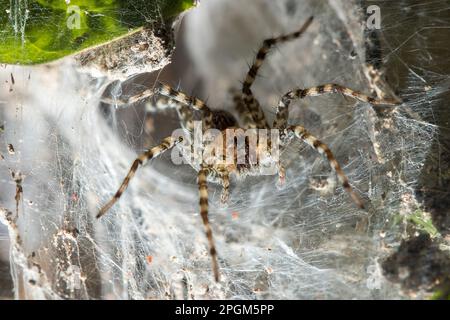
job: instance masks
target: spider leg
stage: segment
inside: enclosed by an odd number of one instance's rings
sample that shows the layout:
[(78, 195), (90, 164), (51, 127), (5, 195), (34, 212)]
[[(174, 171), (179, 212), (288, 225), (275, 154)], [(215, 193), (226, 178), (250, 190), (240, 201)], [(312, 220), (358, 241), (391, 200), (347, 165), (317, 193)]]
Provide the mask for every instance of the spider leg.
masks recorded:
[(269, 51), (274, 45), (292, 40), (300, 37), (313, 21), (313, 17), (310, 17), (298, 31), (277, 37), (264, 40), (262, 45), (257, 54), (253, 64), (250, 68), (243, 83), (242, 90), (244, 103), (245, 103), (255, 124), (260, 128), (269, 128), (268, 124), (258, 102), (252, 92), (251, 87), (255, 80), (259, 69), (263, 63), (266, 56)]
[(161, 144), (150, 149), (138, 156), (133, 163), (127, 175), (123, 181), (121, 185), (115, 194), (100, 210), (96, 217), (99, 218), (105, 214), (119, 199), (128, 186), (130, 181), (135, 174), (139, 166), (144, 164), (151, 159), (156, 157), (160, 155), (160, 154), (176, 145), (178, 143), (182, 141), (182, 136), (177, 139), (171, 137), (167, 137), (162, 140)]
[(300, 88), (290, 91), (281, 98), (277, 107), (277, 112), (273, 127), (281, 129), (286, 128), (288, 120), (288, 108), (291, 102), (296, 99), (302, 99), (308, 96), (313, 97), (331, 93), (339, 93), (345, 96), (348, 96), (360, 101), (369, 103), (373, 105), (395, 105), (399, 103), (392, 99), (378, 99), (364, 94), (346, 87), (336, 84), (326, 84), (318, 86), (304, 89)]
[(284, 187), (286, 180), (286, 171), (284, 166), (279, 163), (278, 166), (278, 178), (277, 187), (280, 188)]
[(176, 90), (165, 84), (160, 83), (158, 90), (160, 94), (176, 101), (184, 105), (192, 108), (195, 110), (201, 111), (203, 115), (204, 130), (208, 130), (208, 129), (212, 128), (213, 120), (213, 114), (210, 109), (206, 104), (206, 103), (199, 99), (195, 97), (191, 97), (182, 92)]
[(258, 101), (253, 95), (250, 89), (245, 91), (249, 94), (244, 96), (243, 100), (245, 108), (244, 114), (245, 113), (251, 117), (251, 121), (247, 121), (248, 128), (270, 128), (264, 114), (263, 110), (262, 110)]
[(231, 92), (232, 97), (235, 110), (237, 111), (238, 115), (244, 129), (251, 128), (256, 128), (257, 126), (253, 119), (252, 115), (247, 106), (244, 102), (241, 91), (232, 89)]
[(194, 130), (194, 119), (192, 110), (188, 108), (189, 107), (183, 105), (179, 108), (176, 109), (180, 120), (181, 126), (191, 132)]
[(344, 188), (358, 207), (364, 210), (364, 206), (363, 202), (350, 185), (347, 177), (331, 151), (328, 146), (315, 137), (310, 134), (304, 127), (300, 126), (292, 126), (287, 129), (288, 132), (293, 132), (298, 138), (302, 140), (315, 149), (321, 154), (325, 154), (326, 157), (331, 166), (337, 174), (339, 180)]
[(158, 111), (164, 111), (168, 109), (176, 109), (182, 128), (186, 129), (189, 131), (194, 131), (194, 118), (192, 110), (187, 106), (179, 102), (169, 98), (165, 96), (159, 96), (156, 100), (146, 103), (146, 111), (150, 113), (154, 113)]
[(222, 191), (221, 197), (221, 201), (223, 204), (228, 202), (229, 196), (229, 192), (230, 182), (228, 170), (227, 172), (226, 170), (221, 173)]
[(132, 96), (125, 100), (115, 98), (107, 97), (103, 97), (100, 101), (107, 104), (121, 106), (129, 104), (133, 104), (142, 100), (153, 96), (154, 94), (154, 90), (152, 89), (147, 89), (143, 91), (133, 96)]
[(198, 174), (199, 200), (200, 212), (205, 229), (207, 239), (209, 244), (209, 248), (212, 261), (212, 267), (214, 275), (216, 282), (220, 281), (219, 280), (219, 270), (217, 258), (217, 254), (211, 228), (208, 217), (208, 195), (207, 180), (208, 168), (202, 166)]

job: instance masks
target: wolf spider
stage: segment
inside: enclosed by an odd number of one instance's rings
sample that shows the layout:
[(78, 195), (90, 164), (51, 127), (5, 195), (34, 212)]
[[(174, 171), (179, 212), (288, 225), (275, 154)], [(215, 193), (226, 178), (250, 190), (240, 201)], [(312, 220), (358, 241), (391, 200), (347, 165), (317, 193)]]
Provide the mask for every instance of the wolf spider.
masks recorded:
[[(279, 139), (281, 147), (285, 147), (295, 136), (325, 156), (329, 163), (336, 173), (341, 184), (359, 208), (364, 209), (363, 202), (352, 188), (340, 165), (327, 145), (309, 133), (304, 127), (297, 125), (292, 126), (288, 125), (288, 107), (293, 100), (322, 95), (329, 93), (338, 93), (374, 105), (395, 105), (396, 101), (389, 99), (377, 99), (337, 84), (327, 84), (309, 88), (297, 88), (286, 93), (279, 101), (276, 111), (276, 116), (272, 128), (268, 123), (258, 101), (252, 92), (251, 87), (266, 56), (274, 45), (292, 40), (300, 37), (314, 20), (311, 16), (298, 31), (277, 37), (266, 39), (257, 53), (254, 61), (247, 74), (242, 86), (242, 91), (234, 96), (235, 106), (243, 124), (242, 128), (270, 129), (274, 128), (279, 130)], [(155, 105), (156, 109), (175, 108), (180, 118), (181, 127), (192, 136), (193, 128), (193, 111), (200, 111), (204, 131), (212, 128), (217, 129), (225, 134), (226, 129), (239, 128), (238, 122), (229, 112), (222, 110), (212, 110), (201, 100), (196, 97), (191, 97), (160, 82), (156, 90), (147, 90), (129, 99), (128, 103), (143, 99), (157, 93), (162, 97)], [(215, 280), (219, 282), (219, 269), (216, 250), (211, 227), (208, 218), (208, 193), (207, 182), (220, 182), (223, 188), (222, 201), (226, 201), (228, 197), (231, 173), (238, 178), (259, 174), (258, 165), (232, 163), (227, 165), (223, 164), (208, 164), (204, 162), (197, 167), (193, 166), (198, 172), (198, 180), (200, 213), (206, 232)], [(184, 140), (181, 136), (177, 138), (171, 136), (162, 140), (161, 144), (150, 149), (138, 156), (133, 163), (121, 185), (113, 197), (99, 211), (97, 218), (105, 214), (119, 199), (128, 186), (137, 169), (151, 159), (170, 149)], [(285, 168), (278, 162), (278, 169), (279, 181), (283, 183), (285, 176)]]

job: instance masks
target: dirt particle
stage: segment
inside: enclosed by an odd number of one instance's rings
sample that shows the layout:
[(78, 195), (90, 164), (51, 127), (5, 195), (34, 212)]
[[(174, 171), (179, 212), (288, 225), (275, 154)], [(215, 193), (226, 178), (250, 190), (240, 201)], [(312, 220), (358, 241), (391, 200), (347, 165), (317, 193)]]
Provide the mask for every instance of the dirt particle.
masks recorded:
[(7, 147), (8, 152), (10, 155), (14, 155), (15, 154), (15, 150), (13, 145), (12, 144), (8, 144)]

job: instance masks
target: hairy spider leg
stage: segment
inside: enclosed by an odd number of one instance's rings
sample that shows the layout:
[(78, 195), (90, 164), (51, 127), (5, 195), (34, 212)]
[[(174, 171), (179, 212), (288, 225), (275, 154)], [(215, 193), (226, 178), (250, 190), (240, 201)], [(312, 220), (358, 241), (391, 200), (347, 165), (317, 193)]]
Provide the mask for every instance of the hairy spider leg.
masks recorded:
[(265, 59), (267, 54), (274, 45), (292, 40), (298, 38), (303, 34), (313, 21), (313, 17), (309, 17), (308, 19), (299, 30), (292, 33), (264, 40), (262, 46), (257, 53), (256, 57), (246, 76), (242, 86), (243, 100), (253, 120), (254, 125), (258, 128), (270, 128), (263, 112), (258, 102), (251, 91), (251, 87), (255, 80), (258, 72)]
[(255, 123), (254, 122), (252, 115), (244, 102), (241, 91), (236, 89), (231, 89), (230, 92), (232, 96), (233, 104), (234, 109), (237, 111), (239, 119), (242, 124), (242, 128), (245, 129), (251, 128), (255, 128), (257, 127)]
[(225, 169), (221, 171), (220, 172), (220, 177), (222, 186), (221, 201), (223, 203), (227, 203), (229, 198), (229, 194), (230, 182), (229, 172)]
[(213, 122), (213, 114), (210, 108), (206, 104), (206, 103), (196, 97), (191, 97), (182, 92), (178, 91), (174, 89), (168, 85), (161, 83), (160, 84), (158, 91), (161, 95), (165, 96), (181, 103), (194, 109), (202, 112), (203, 128), (205, 130), (212, 128)]
[(158, 156), (178, 143), (182, 141), (182, 136), (176, 139), (172, 137), (167, 137), (162, 140), (161, 144), (150, 149), (138, 156), (133, 163), (127, 175), (123, 181), (121, 185), (113, 197), (102, 207), (96, 217), (99, 218), (105, 214), (120, 198), (123, 193), (127, 188), (131, 179), (135, 174), (139, 166), (144, 165), (148, 161)]
[(152, 89), (147, 89), (133, 96), (128, 98), (127, 100), (123, 100), (120, 98), (102, 97), (101, 102), (112, 105), (116, 105), (120, 106), (129, 104), (133, 104), (147, 98), (154, 96), (154, 90)]
[(200, 214), (204, 225), (205, 231), (209, 246), (209, 249), (212, 261), (212, 267), (214, 275), (215, 281), (219, 283), (219, 270), (217, 258), (217, 254), (211, 227), (209, 222), (208, 213), (208, 195), (207, 178), (209, 171), (208, 167), (203, 166), (198, 173), (198, 178), (199, 196)]
[(316, 150), (321, 154), (325, 155), (332, 168), (336, 173), (343, 187), (350, 196), (354, 202), (359, 208), (364, 209), (364, 205), (362, 200), (360, 198), (355, 192), (351, 186), (347, 177), (344, 173), (341, 167), (331, 151), (328, 146), (312, 135), (302, 126), (291, 126), (287, 128), (287, 132), (293, 132), (297, 137), (305, 142)]
[(176, 109), (182, 128), (187, 130), (191, 132), (194, 130), (194, 117), (192, 109), (185, 105), (168, 97), (164, 96), (157, 97), (157, 99), (146, 104), (146, 111), (153, 113), (160, 111), (164, 111), (168, 109)]
[(313, 97), (331, 93), (339, 93), (351, 97), (360, 101), (369, 103), (373, 105), (395, 105), (399, 103), (392, 99), (378, 99), (364, 94), (346, 87), (336, 84), (327, 84), (305, 89), (300, 88), (290, 91), (283, 96), (280, 100), (277, 107), (276, 117), (272, 127), (282, 129), (287, 128), (289, 113), (288, 109), (291, 102), (296, 99), (302, 99), (308, 96)]

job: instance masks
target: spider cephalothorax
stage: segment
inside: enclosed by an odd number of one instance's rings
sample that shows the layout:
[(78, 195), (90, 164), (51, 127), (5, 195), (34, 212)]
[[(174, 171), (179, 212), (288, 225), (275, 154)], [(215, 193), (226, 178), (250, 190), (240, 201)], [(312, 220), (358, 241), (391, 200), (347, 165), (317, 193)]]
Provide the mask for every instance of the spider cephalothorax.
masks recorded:
[[(129, 101), (133, 102), (157, 93), (163, 98), (155, 104), (155, 110), (172, 107), (177, 110), (183, 130), (183, 134), (176, 134), (166, 138), (158, 145), (138, 156), (115, 195), (99, 212), (97, 218), (106, 213), (120, 197), (127, 187), (139, 166), (178, 144), (183, 148), (185, 157), (194, 169), (198, 170), (198, 179), (200, 211), (209, 244), (215, 280), (219, 281), (219, 269), (214, 241), (208, 218), (208, 196), (207, 181), (221, 183), (223, 188), (222, 199), (224, 203), (228, 198), (231, 174), (240, 179), (250, 175), (278, 174), (281, 184), (285, 178), (285, 170), (278, 159), (279, 151), (283, 150), (292, 139), (298, 138), (325, 156), (337, 175), (340, 182), (358, 207), (364, 208), (364, 204), (352, 188), (346, 176), (328, 146), (312, 135), (302, 126), (288, 126), (288, 107), (293, 100), (330, 93), (339, 93), (375, 105), (395, 105), (394, 100), (373, 98), (348, 88), (335, 84), (327, 84), (309, 88), (297, 88), (286, 93), (280, 100), (276, 109), (276, 117), (272, 127), (268, 123), (258, 101), (252, 92), (251, 87), (264, 60), (271, 47), (277, 44), (298, 38), (309, 26), (313, 20), (311, 16), (297, 32), (265, 40), (247, 74), (242, 86), (242, 90), (234, 95), (235, 108), (240, 117), (241, 127), (238, 126), (238, 121), (227, 111), (213, 111), (201, 100), (196, 97), (191, 97), (164, 84), (158, 84), (156, 91), (142, 93)], [(202, 136), (206, 136), (199, 151), (191, 153), (197, 125)], [(200, 123), (194, 121), (194, 110), (202, 114)]]

